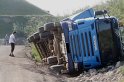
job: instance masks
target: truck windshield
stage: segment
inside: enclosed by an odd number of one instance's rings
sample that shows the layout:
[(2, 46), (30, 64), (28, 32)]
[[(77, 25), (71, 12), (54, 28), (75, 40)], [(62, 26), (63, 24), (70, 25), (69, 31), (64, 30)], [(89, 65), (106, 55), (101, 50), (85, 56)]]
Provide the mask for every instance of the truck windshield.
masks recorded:
[(111, 54), (112, 54), (113, 47), (113, 43), (112, 32), (111, 28), (112, 29), (111, 27), (111, 23), (101, 19), (102, 20), (98, 20), (97, 25), (98, 25), (97, 29), (98, 35), (98, 37), (100, 49), (101, 54), (108, 54), (106, 55)]

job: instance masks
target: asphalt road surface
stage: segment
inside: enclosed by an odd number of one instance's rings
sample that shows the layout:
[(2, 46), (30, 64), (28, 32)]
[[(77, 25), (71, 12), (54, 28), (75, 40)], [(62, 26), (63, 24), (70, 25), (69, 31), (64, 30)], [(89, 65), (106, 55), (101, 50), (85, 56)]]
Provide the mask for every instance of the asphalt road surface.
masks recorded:
[(23, 46), (16, 46), (15, 49), (14, 53), (15, 57), (11, 57), (9, 56), (10, 50), (10, 46), (0, 46), (0, 82), (61, 82), (58, 80), (59, 79), (51, 75), (42, 73), (35, 72), (29, 69), (33, 68), (32, 67), (34, 63), (34, 62), (28, 59), (25, 55), (25, 47)]

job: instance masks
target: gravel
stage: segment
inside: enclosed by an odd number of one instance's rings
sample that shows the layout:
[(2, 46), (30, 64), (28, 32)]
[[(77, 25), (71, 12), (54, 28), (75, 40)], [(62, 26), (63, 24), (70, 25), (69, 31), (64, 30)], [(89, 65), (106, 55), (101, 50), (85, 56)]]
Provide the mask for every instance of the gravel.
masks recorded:
[(75, 82), (123, 82), (124, 78), (123, 74), (121, 73), (120, 69), (124, 68), (123, 64), (122, 66), (120, 60), (119, 63), (118, 61), (114, 67), (114, 65), (112, 66), (113, 65), (105, 67), (101, 69), (95, 70), (97, 69), (91, 69), (86, 72), (85, 70), (82, 74), (78, 75), (80, 76), (75, 77)]

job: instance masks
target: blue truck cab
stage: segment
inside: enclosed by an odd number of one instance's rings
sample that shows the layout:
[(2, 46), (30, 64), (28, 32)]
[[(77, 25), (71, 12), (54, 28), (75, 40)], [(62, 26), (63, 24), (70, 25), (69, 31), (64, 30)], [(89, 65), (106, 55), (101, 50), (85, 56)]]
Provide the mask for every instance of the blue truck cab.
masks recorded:
[[(105, 16), (108, 13), (105, 11), (100, 11), (96, 12), (92, 10), (94, 9), (90, 9), (83, 12), (73, 16), (66, 19), (61, 22), (63, 30), (65, 37), (65, 41), (66, 43), (68, 60), (69, 68), (68, 68), (71, 73), (75, 67), (74, 68), (74, 63), (77, 63), (79, 68), (84, 69), (88, 69), (97, 67), (108, 64), (110, 62), (114, 62), (118, 60), (120, 56), (120, 38), (118, 35), (118, 28), (119, 30), (118, 22), (117, 18), (109, 16), (110, 15)], [(101, 15), (99, 16), (97, 18), (97, 15)], [(101, 16), (102, 14), (103, 16)]]
[(112, 17), (104, 18), (105, 17), (97, 18), (92, 17), (92, 18), (79, 19), (73, 22), (69, 22), (68, 24), (69, 30), (69, 36), (70, 48), (73, 61), (74, 62), (78, 63), (82, 62), (83, 66), (83, 68), (87, 68), (86, 69), (97, 67), (108, 62), (109, 60), (113, 60), (118, 57), (117, 54), (119, 54), (119, 45), (115, 45), (118, 44), (118, 41), (115, 40), (115, 36), (116, 38), (117, 36), (114, 31), (114, 29), (119, 28), (115, 26), (117, 26), (117, 22), (116, 18)]

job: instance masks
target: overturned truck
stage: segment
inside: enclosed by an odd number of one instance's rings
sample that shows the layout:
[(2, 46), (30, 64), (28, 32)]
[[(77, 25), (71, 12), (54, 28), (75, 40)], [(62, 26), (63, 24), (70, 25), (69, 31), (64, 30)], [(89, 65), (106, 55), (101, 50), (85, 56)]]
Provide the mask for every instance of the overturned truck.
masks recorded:
[(39, 28), (39, 32), (37, 32), (30, 36), (28, 39), (29, 42), (33, 42), (35, 45), (35, 46), (41, 57), (42, 58), (46, 58), (46, 62), (51, 65), (53, 66), (50, 66), (56, 69), (59, 68), (63, 69), (67, 69), (70, 74), (76, 70), (88, 69), (95, 68), (101, 66), (109, 64), (107, 63), (112, 63), (117, 61), (121, 59), (123, 50), (122, 46), (123, 46), (122, 38), (119, 27), (117, 18), (113, 17), (108, 15), (106, 10), (100, 11), (94, 11), (93, 9), (89, 9), (85, 11), (77, 14), (73, 16), (67, 18), (59, 22), (54, 22), (48, 23), (43, 26)]

